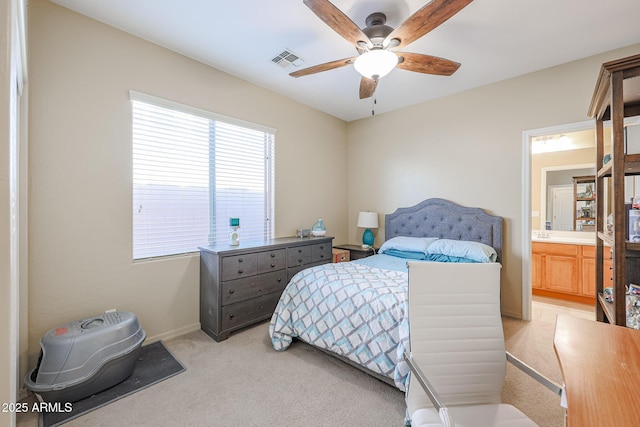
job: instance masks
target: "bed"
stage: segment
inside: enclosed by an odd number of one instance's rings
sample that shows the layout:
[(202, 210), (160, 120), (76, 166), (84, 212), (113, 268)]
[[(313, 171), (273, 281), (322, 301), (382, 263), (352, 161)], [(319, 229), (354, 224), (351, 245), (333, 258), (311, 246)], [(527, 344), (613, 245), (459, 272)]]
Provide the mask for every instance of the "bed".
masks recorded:
[(385, 217), (385, 241), (378, 254), (355, 261), (323, 265), (305, 269), (294, 276), (283, 292), (269, 324), (269, 333), (274, 350), (284, 351), (298, 339), (334, 356), (405, 392), (409, 369), (402, 356), (409, 345), (409, 332), (407, 310), (408, 281), (407, 266), (408, 261), (441, 262), (502, 262), (502, 218), (487, 213), (479, 208), (464, 207), (443, 199), (435, 198), (426, 200), (412, 207), (400, 208)]

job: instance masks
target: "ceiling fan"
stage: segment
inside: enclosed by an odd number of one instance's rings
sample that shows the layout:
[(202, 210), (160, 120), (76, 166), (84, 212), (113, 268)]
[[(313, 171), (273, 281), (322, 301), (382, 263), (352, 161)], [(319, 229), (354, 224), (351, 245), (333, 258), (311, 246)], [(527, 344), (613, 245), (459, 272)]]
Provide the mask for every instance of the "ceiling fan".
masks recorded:
[(474, 0), (432, 0), (404, 21), (398, 28), (394, 29), (386, 25), (386, 16), (382, 13), (373, 13), (366, 18), (366, 27), (362, 30), (349, 18), (328, 0), (303, 0), (304, 4), (310, 8), (318, 17), (354, 46), (360, 55), (310, 67), (290, 73), (294, 77), (299, 77), (339, 68), (351, 64), (362, 75), (359, 93), (360, 99), (368, 98), (374, 95), (379, 79), (395, 68), (421, 73), (448, 76), (453, 74), (461, 64), (450, 60), (434, 56), (415, 53), (396, 51), (436, 28)]

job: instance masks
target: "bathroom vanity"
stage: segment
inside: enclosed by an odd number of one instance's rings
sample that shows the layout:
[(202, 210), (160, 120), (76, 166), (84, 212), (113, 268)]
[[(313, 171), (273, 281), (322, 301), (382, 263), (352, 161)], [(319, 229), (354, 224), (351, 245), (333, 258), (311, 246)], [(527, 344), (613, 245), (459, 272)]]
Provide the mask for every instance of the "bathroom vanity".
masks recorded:
[[(565, 233), (552, 231), (547, 233), (534, 234), (532, 240), (532, 291), (534, 295), (544, 296), (589, 304), (594, 304), (596, 295), (595, 288), (595, 233)], [(604, 267), (610, 283), (612, 278), (611, 261), (607, 250), (605, 251)]]

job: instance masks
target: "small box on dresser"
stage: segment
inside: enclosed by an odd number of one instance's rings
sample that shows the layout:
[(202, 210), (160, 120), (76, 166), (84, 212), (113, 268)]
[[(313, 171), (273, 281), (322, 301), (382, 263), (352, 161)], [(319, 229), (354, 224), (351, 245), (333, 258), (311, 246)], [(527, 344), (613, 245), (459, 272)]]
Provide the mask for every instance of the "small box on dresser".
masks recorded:
[(201, 329), (217, 341), (226, 340), (231, 332), (270, 318), (282, 292), (293, 275), (305, 268), (332, 262), (332, 237), (320, 237), (302, 238), (290, 237), (251, 242), (241, 242), (239, 246), (232, 246), (225, 244), (200, 248), (200, 317)]

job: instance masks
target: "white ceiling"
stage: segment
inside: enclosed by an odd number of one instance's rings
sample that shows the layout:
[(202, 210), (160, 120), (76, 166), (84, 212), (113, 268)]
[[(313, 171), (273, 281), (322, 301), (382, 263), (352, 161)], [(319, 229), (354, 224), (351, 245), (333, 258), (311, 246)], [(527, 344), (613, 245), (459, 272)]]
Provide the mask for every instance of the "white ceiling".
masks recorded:
[[(50, 0), (56, 3), (300, 102), (347, 121), (371, 116), (374, 98), (360, 100), (358, 96), (360, 76), (351, 66), (298, 78), (291, 77), (287, 74), (297, 68), (285, 69), (270, 61), (285, 48), (290, 49), (306, 61), (298, 69), (356, 55), (355, 49), (325, 24), (300, 0)], [(438, 56), (462, 63), (460, 69), (451, 77), (433, 76), (396, 69), (380, 80), (376, 92), (375, 114), (393, 110), (640, 42), (640, 0), (475, 0), (451, 19), (401, 50)], [(373, 11), (387, 14), (387, 25), (395, 28), (409, 16), (425, 4), (427, 0), (333, 0), (334, 4), (362, 28), (365, 19)]]

